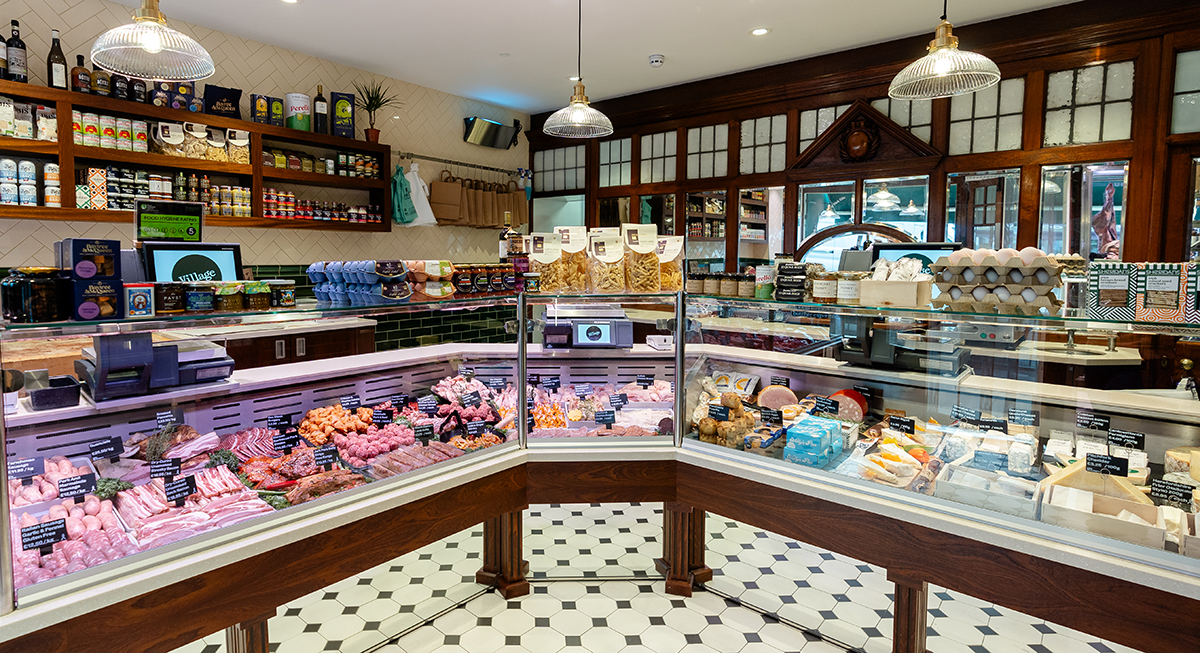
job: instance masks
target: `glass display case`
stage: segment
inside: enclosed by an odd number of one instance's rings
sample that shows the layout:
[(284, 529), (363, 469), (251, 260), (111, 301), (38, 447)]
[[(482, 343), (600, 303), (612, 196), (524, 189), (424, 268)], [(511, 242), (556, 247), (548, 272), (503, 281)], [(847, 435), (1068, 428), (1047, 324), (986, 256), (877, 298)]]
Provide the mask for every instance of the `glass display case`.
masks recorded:
[(1015, 248), (1017, 244), (1017, 230), (1020, 184), (1020, 169), (1008, 169), (1004, 170), (952, 174), (948, 176), (946, 227), (945, 242), (959, 242), (972, 249), (988, 249)]
[(1096, 259), (1121, 260), (1122, 228), (1126, 198), (1124, 191), (1128, 172), (1128, 162), (1119, 162), (1049, 166), (1042, 167), (1041, 208), (1039, 230), (1039, 247), (1049, 254), (1078, 254), (1089, 260)]
[(862, 222), (886, 225), (904, 232), (918, 242), (927, 242), (927, 214), (929, 191), (929, 176), (915, 176), (884, 179), (869, 179), (864, 181), (863, 190), (863, 213)]

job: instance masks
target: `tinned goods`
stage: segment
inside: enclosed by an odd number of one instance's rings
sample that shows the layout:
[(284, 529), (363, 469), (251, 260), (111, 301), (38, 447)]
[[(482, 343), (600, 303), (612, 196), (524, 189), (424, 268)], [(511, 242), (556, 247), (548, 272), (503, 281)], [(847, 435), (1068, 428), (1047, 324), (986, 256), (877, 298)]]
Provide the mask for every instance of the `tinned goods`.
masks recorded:
[(36, 165), (34, 161), (30, 160), (19, 160), (17, 166), (17, 181), (21, 184), (32, 184), (36, 183)]
[(138, 317), (154, 317), (154, 284), (148, 283), (141, 283), (137, 284), (124, 284), (127, 317), (133, 318)]
[(18, 162), (14, 159), (8, 158), (4, 158), (0, 160), (0, 183), (15, 183), (18, 179)]
[(22, 206), (36, 206), (38, 197), (37, 188), (35, 184), (20, 184), (18, 192), (19, 198), (19, 204)]
[(48, 207), (61, 207), (61, 190), (59, 186), (53, 186), (47, 185), (44, 189), (44, 205)]
[(761, 265), (755, 267), (755, 298), (762, 299), (769, 299), (773, 298), (775, 288), (776, 272), (776, 267), (769, 265)]

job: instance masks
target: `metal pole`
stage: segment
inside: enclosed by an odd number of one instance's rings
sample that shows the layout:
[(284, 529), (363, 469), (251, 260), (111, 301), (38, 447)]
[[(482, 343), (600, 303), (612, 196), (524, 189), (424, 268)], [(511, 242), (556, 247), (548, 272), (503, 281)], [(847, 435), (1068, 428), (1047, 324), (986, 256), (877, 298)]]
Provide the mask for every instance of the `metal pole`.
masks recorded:
[(0, 466), (0, 519), (3, 523), (0, 535), (0, 597), (0, 615), (6, 615), (14, 612), (16, 602), (14, 582), (14, 568), (12, 535), (7, 470), (7, 449), (6, 416), (0, 414), (0, 461), (4, 461)]
[(527, 406), (527, 350), (528, 328), (526, 313), (526, 292), (520, 292), (517, 297), (517, 377), (516, 381), (517, 393), (517, 399), (516, 414), (520, 448), (527, 448), (528, 440), (528, 419), (531, 414)]
[(679, 290), (676, 295), (676, 316), (674, 341), (675, 349), (675, 364), (674, 425), (675, 429), (674, 438), (676, 447), (681, 447), (684, 435), (685, 425), (686, 364), (684, 350), (684, 343), (687, 331), (686, 294), (684, 290)]

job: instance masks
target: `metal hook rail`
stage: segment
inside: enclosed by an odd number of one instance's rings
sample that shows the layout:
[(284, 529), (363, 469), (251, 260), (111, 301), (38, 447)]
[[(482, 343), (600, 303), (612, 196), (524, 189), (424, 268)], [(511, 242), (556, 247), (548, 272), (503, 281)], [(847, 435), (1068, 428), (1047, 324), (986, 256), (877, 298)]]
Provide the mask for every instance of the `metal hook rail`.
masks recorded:
[(408, 160), (417, 159), (462, 167), (502, 173), (512, 176), (518, 175), (518, 170), (506, 169), (465, 162), (423, 155), (410, 152), (396, 152), (395, 156), (400, 159), (406, 159)]

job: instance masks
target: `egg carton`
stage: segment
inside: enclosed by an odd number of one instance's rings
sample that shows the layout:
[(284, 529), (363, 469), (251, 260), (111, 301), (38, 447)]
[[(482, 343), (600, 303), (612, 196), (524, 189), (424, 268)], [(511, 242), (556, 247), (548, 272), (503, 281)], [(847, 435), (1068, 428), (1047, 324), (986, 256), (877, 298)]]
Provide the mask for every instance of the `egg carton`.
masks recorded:
[(1014, 295), (1003, 301), (995, 293), (990, 293), (980, 300), (971, 299), (967, 301), (948, 301), (940, 298), (934, 302), (935, 307), (955, 312), (992, 313), (1018, 315), (1037, 315), (1045, 311), (1049, 314), (1053, 315), (1061, 309), (1062, 301), (1053, 295), (1038, 296), (1033, 302), (1027, 302), (1019, 295)]
[[(950, 265), (948, 257), (942, 257), (935, 263), (930, 266), (936, 281), (962, 283), (1005, 283), (1000, 280), (1005, 278), (1008, 283), (1015, 283), (1027, 285), (1047, 285), (1061, 286), (1061, 274), (1064, 267), (1052, 257), (1042, 256), (1036, 258), (1030, 264), (1006, 262), (1002, 264), (993, 256), (988, 256), (979, 264), (962, 264)], [(1039, 279), (1038, 272), (1045, 272)]]
[[(939, 282), (937, 285), (942, 294), (952, 294), (952, 288), (959, 288), (964, 296), (969, 295), (977, 288), (987, 288), (989, 293), (994, 293), (1002, 296), (1006, 294), (1011, 296), (1022, 295), (1027, 302), (1035, 298), (1052, 294), (1056, 287), (1048, 284), (1042, 285), (1027, 286), (1019, 284), (959, 284)], [(997, 288), (1004, 288), (1008, 293), (996, 293)], [(1025, 291), (1030, 291), (1029, 295)]]

